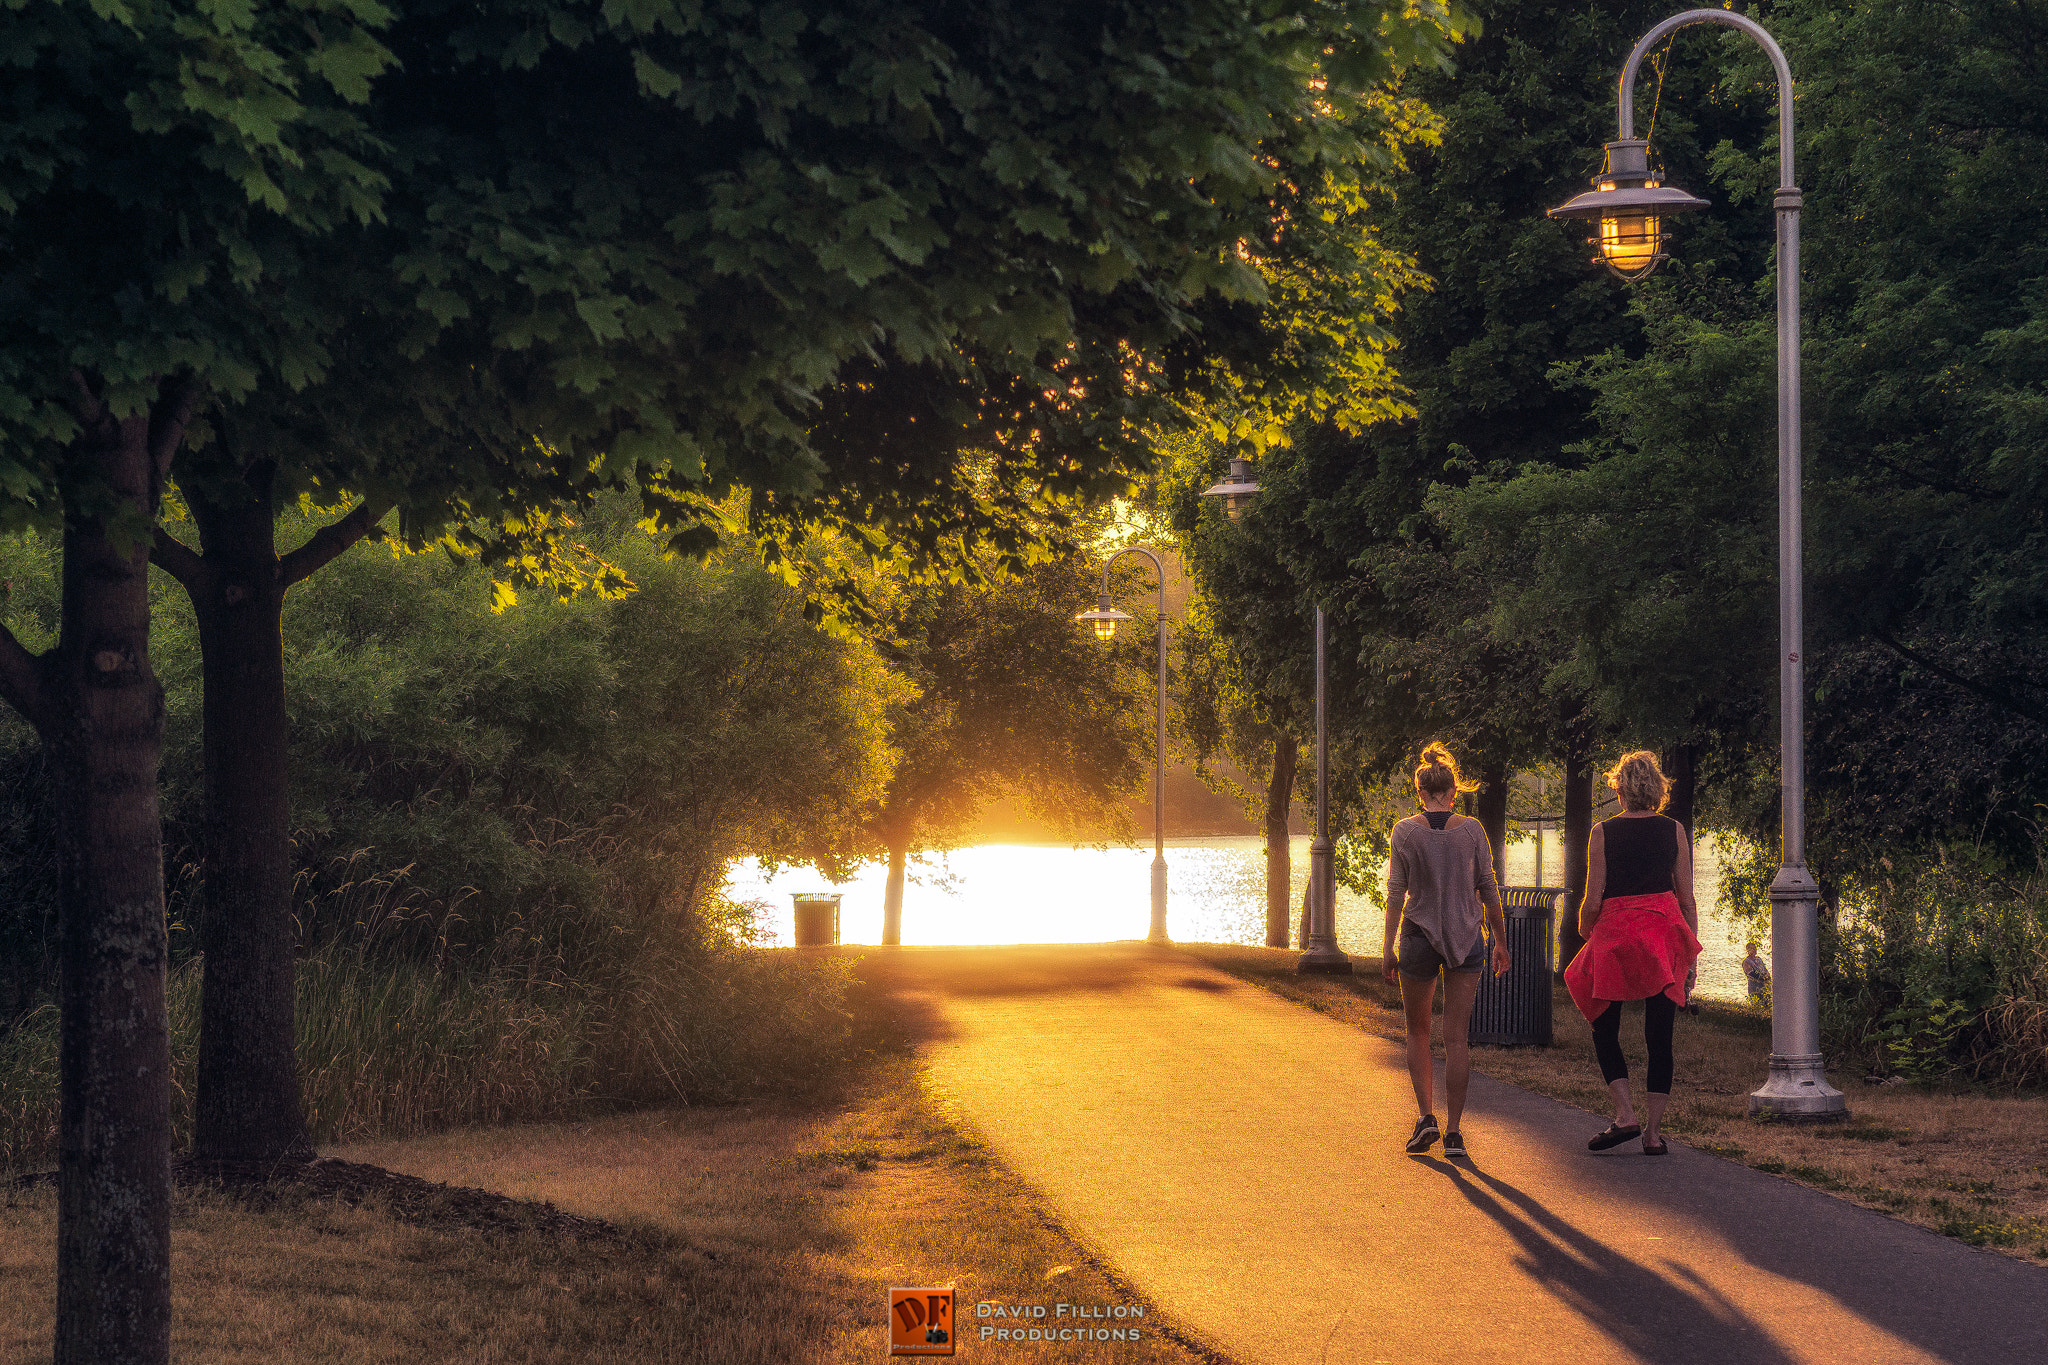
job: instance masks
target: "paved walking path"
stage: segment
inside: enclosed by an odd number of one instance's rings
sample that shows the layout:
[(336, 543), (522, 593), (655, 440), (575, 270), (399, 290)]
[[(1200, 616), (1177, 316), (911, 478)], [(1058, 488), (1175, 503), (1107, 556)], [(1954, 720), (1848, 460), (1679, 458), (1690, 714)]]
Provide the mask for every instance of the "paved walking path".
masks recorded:
[(1403, 1154), (1414, 1106), (1399, 1049), (1169, 951), (1115, 946), (907, 950), (867, 959), (918, 1012), (939, 1089), (1074, 1231), (1156, 1305), (1241, 1364), (1659, 1361), (1660, 1365), (2048, 1361), (2048, 1271), (1969, 1247), (1673, 1142), (1670, 1158), (1644, 1159), (1635, 1143), (1602, 1155), (1583, 1147), (1605, 1118), (1475, 1075), (1465, 1124), (1469, 1164)]

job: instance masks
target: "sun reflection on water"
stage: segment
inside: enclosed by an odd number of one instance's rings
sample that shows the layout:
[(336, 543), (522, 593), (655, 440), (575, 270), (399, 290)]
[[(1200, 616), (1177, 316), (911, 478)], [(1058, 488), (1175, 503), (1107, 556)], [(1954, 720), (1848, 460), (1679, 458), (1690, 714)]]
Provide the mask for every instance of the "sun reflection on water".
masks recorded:
[[(1095, 849), (1043, 844), (987, 844), (933, 856), (911, 867), (904, 897), (902, 940), (907, 946), (1100, 942), (1142, 939), (1148, 930), (1151, 847)], [(1176, 941), (1258, 944), (1265, 938), (1263, 839), (1256, 835), (1168, 840), (1168, 933)], [(736, 867), (726, 889), (737, 901), (754, 903), (771, 942), (785, 947), (793, 941), (791, 893), (827, 890), (841, 894), (841, 942), (879, 944), (886, 868), (866, 866), (851, 880), (833, 887), (808, 868), (785, 869), (768, 878), (749, 860)], [(1740, 968), (1742, 948), (1729, 942), (1728, 925), (1713, 913), (1721, 868), (1708, 840), (1701, 843), (1696, 889), (1702, 914), (1699, 993), (1712, 998), (1741, 999), (1746, 989)], [(1351, 953), (1378, 954), (1385, 915), (1370, 899), (1338, 888), (1337, 927), (1339, 945)], [(1290, 918), (1297, 921), (1307, 877), (1309, 840), (1299, 836), (1291, 842)], [(1526, 840), (1508, 849), (1507, 884), (1533, 885), (1535, 844)], [(1556, 885), (1563, 860), (1554, 832), (1544, 845), (1545, 880)]]

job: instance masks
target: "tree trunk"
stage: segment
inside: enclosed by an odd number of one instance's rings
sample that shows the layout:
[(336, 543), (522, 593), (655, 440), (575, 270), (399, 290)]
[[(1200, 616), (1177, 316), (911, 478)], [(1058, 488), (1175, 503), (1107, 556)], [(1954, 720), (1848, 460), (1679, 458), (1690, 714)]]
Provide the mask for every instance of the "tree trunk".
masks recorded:
[(900, 946), (902, 904), (907, 856), (907, 845), (891, 842), (883, 911), (882, 946)]
[(164, 717), (163, 694), (149, 662), (148, 532), (171, 456), (181, 443), (197, 392), (189, 383), (167, 384), (150, 411), (125, 418), (111, 416), (83, 376), (76, 375), (81, 425), (65, 509), (60, 636), (56, 649), (37, 659), (0, 627), (0, 691), (35, 725), (52, 763), (60, 908), (60, 1097), (56, 1365), (159, 1365), (169, 1359), (170, 1054), (165, 1006), (167, 953), (158, 784)]
[(194, 1140), (195, 1158), (272, 1167), (302, 1163), (314, 1155), (303, 1115), (295, 1048), (295, 927), (291, 897), (293, 869), (288, 812), (288, 736), (281, 630), (284, 593), (369, 533), (391, 504), (365, 501), (283, 558), (275, 552), (271, 463), (258, 461), (244, 472), (245, 496), (221, 502), (195, 495), (191, 504), (204, 553), (196, 553), (159, 528), (151, 557), (181, 582), (193, 602), (203, 652), (206, 902), (200, 936), (205, 957)]
[(1696, 811), (1695, 745), (1681, 744), (1667, 749), (1661, 757), (1661, 764), (1670, 783), (1669, 797), (1665, 813), (1683, 825), (1691, 842)]
[(1582, 727), (1575, 724), (1568, 732), (1565, 766), (1564, 845), (1566, 904), (1559, 918), (1557, 969), (1560, 976), (1585, 942), (1577, 929), (1577, 913), (1587, 885), (1587, 853), (1592, 823), (1593, 783), (1590, 740)]
[(1492, 765), (1481, 769), (1482, 786), (1476, 796), (1476, 816), (1482, 823), (1492, 852), (1497, 882), (1506, 885), (1505, 859), (1509, 787), (1511, 774), (1504, 766)]
[(1289, 815), (1298, 759), (1298, 744), (1291, 735), (1282, 734), (1275, 737), (1273, 768), (1268, 788), (1265, 821), (1266, 893), (1267, 912), (1266, 945), (1285, 949), (1289, 943), (1289, 927), (1291, 876), (1291, 843)]
[(205, 568), (187, 587), (195, 609), (203, 658), (205, 911), (200, 931), (204, 957), (193, 1154), (196, 1159), (277, 1165), (307, 1162), (314, 1154), (304, 1117), (295, 1050), (295, 926), (291, 902), (293, 867), (288, 822), (288, 735), (282, 641), (283, 577), (275, 546), (268, 468), (260, 466), (249, 475), (249, 496), (231, 507), (194, 497)]

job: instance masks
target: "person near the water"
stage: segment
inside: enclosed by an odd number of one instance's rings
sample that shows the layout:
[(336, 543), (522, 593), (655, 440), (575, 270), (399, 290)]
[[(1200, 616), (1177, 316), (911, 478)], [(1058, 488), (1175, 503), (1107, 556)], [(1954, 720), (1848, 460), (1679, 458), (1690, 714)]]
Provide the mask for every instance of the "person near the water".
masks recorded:
[[(1468, 1156), (1460, 1129), (1470, 1075), (1468, 1029), (1487, 948), (1481, 937), (1482, 918), (1492, 937), (1491, 964), (1496, 976), (1509, 970), (1503, 914), (1490, 845), (1482, 822), (1452, 812), (1458, 795), (1479, 786), (1461, 779), (1449, 749), (1434, 741), (1425, 750), (1413, 777), (1422, 812), (1393, 825), (1388, 871), (1383, 969), (1388, 984), (1399, 983), (1405, 1010), (1408, 1067), (1420, 1115), (1405, 1150), (1422, 1154), (1442, 1136), (1446, 1157)], [(1430, 1044), (1432, 1011), (1439, 971), (1444, 974), (1443, 1039), (1445, 1055), (1448, 1127), (1440, 1131), (1433, 1110), (1433, 1067)]]
[[(1659, 1130), (1673, 1081), (1672, 1037), (1676, 1010), (1684, 1006), (1700, 950), (1688, 836), (1682, 824), (1661, 814), (1670, 785), (1650, 751), (1627, 753), (1606, 776), (1625, 807), (1623, 812), (1593, 827), (1589, 841), (1586, 888), (1578, 922), (1585, 944), (1566, 969), (1565, 979), (1575, 1004), (1592, 1024), (1596, 1057), (1615, 1104), (1615, 1121), (1588, 1142), (1590, 1150), (1605, 1150), (1640, 1136), (1644, 1155), (1665, 1155), (1668, 1150)], [(1643, 1000), (1648, 1061), (1646, 1123), (1638, 1123), (1619, 1037), (1623, 1001)]]
[(1746, 945), (1747, 951), (1742, 967), (1748, 982), (1748, 994), (1752, 1003), (1768, 1007), (1770, 1002), (1771, 972), (1759, 955), (1760, 944), (1759, 940), (1749, 940)]

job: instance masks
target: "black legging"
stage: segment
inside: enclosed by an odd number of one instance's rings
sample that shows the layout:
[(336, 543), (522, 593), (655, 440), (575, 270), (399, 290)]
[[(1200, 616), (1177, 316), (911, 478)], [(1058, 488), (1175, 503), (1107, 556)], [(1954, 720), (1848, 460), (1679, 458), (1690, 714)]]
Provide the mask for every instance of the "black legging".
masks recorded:
[[(1644, 1028), (1648, 1057), (1647, 1090), (1651, 1093), (1670, 1095), (1674, 1071), (1672, 1039), (1677, 1005), (1666, 995), (1661, 993), (1646, 999)], [(1595, 1050), (1605, 1082), (1627, 1078), (1628, 1070), (1619, 1040), (1622, 1002), (1612, 1003), (1591, 1023)]]

